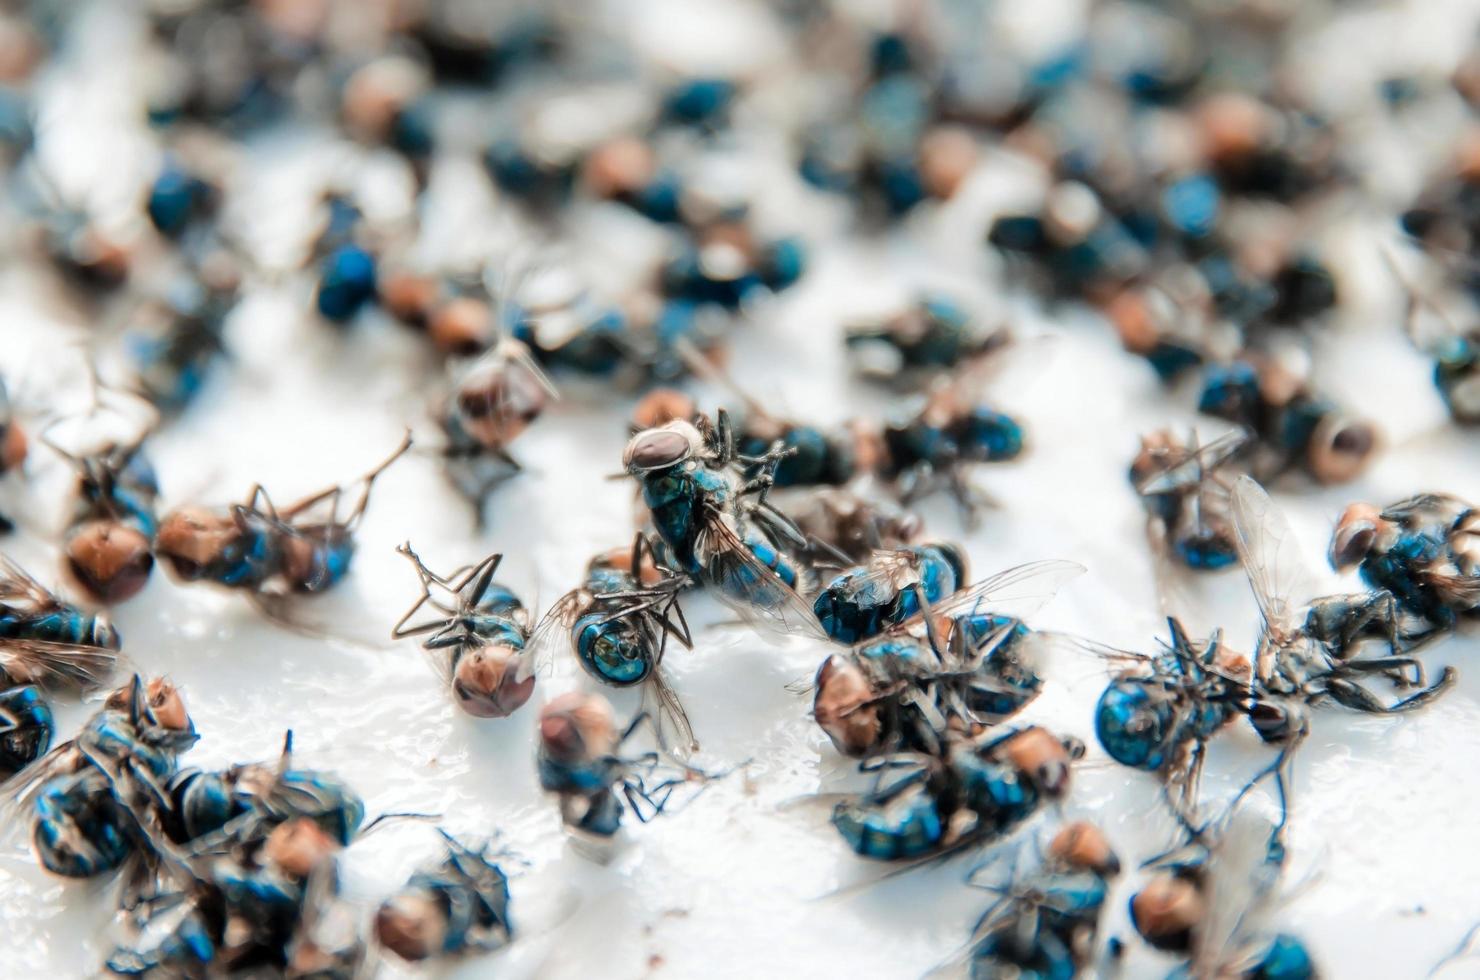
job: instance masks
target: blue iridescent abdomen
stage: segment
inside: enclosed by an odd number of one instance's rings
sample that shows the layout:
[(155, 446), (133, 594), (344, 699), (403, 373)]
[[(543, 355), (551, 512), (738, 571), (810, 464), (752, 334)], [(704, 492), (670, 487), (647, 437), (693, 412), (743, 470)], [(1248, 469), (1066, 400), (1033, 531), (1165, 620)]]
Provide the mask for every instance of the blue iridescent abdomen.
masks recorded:
[[(97, 617), (71, 607), (64, 607), (39, 615), (19, 615), (0, 604), (0, 639), (12, 639), (80, 646), (98, 646), (97, 637), (109, 637), (111, 630), (100, 629)], [(106, 644), (108, 648), (119, 649), (117, 641)]]
[(32, 685), (20, 685), (0, 691), (0, 783), (45, 754), (50, 747), (54, 732), (53, 715), (39, 688)]
[(614, 782), (616, 774), (613, 760), (605, 757), (593, 759), (579, 763), (569, 763), (553, 759), (541, 750), (538, 756), (538, 769), (541, 785), (547, 791), (559, 793), (571, 793), (588, 796), (596, 794)]
[(279, 791), (292, 796), (299, 815), (310, 817), (327, 833), (343, 845), (348, 845), (360, 827), (365, 815), (364, 803), (356, 792), (334, 775), (319, 771), (294, 769), (283, 773), (279, 780)]
[(593, 607), (592, 611), (580, 617), (572, 627), (578, 659), (583, 669), (601, 682), (615, 686), (629, 686), (645, 680), (652, 671), (654, 651), (648, 650), (643, 637), (630, 621), (610, 618), (610, 610)]
[(1406, 533), (1386, 552), (1369, 554), (1360, 564), (1360, 575), (1372, 588), (1388, 590), (1406, 610), (1440, 626), (1453, 623), (1454, 614), (1432, 590), (1417, 577), (1415, 569), (1438, 558), (1445, 546), (1439, 533)]
[(1124, 678), (1109, 685), (1100, 697), (1095, 714), (1096, 736), (1107, 753), (1120, 764), (1149, 771), (1159, 770), (1166, 764), (1185, 738), (1176, 707), (1161, 685), (1152, 680), (1140, 678)]
[(131, 851), (131, 819), (112, 794), (107, 777), (89, 766), (77, 773), (53, 778), (41, 787), (33, 805), (33, 843), (41, 863), (48, 870), (63, 877), (84, 878), (104, 874), (121, 866)]
[(917, 857), (930, 853), (938, 846), (944, 835), (944, 829), (936, 803), (930, 796), (925, 786), (917, 784), (887, 800), (875, 801), (866, 799), (837, 805), (832, 817), (832, 822), (846, 842), (860, 856), (881, 860), (895, 860)]
[(1278, 934), (1267, 954), (1246, 976), (1250, 980), (1313, 980), (1317, 974), (1311, 955), (1300, 939), (1288, 934)]

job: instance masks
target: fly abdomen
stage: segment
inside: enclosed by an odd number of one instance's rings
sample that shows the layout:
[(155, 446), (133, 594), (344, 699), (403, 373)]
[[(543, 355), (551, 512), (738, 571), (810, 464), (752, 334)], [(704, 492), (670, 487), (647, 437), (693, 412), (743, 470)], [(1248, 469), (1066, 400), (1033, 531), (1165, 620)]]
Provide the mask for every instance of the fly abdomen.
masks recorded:
[(884, 801), (863, 800), (839, 804), (832, 815), (832, 822), (849, 846), (860, 856), (880, 860), (897, 860), (918, 857), (932, 852), (944, 838), (944, 826), (936, 803), (925, 785), (917, 785)]
[(579, 662), (586, 672), (603, 683), (620, 687), (630, 686), (645, 681), (652, 671), (655, 652), (642, 630), (628, 620), (611, 618), (612, 610), (602, 607), (608, 604), (598, 600), (587, 614), (580, 617), (572, 627)]
[(39, 688), (32, 685), (19, 685), (0, 692), (0, 784), (46, 753), (50, 747), (54, 731), (53, 715)]
[(1149, 771), (1159, 771), (1171, 758), (1184, 739), (1179, 711), (1175, 702), (1160, 685), (1142, 678), (1124, 678), (1113, 683), (1104, 691), (1096, 707), (1095, 722), (1096, 735), (1105, 751), (1120, 764)]

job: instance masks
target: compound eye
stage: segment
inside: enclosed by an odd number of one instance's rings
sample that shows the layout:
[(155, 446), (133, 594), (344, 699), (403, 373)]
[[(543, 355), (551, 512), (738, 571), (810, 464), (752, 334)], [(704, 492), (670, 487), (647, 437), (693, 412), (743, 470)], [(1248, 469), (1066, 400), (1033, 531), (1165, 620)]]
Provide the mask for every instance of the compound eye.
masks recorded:
[(647, 430), (638, 434), (630, 441), (624, 456), (624, 464), (629, 470), (642, 471), (665, 468), (681, 462), (689, 456), (692, 450), (691, 442), (685, 432), (664, 428)]
[(1285, 709), (1267, 702), (1258, 702), (1249, 710), (1249, 718), (1258, 735), (1266, 742), (1282, 741), (1289, 736), (1290, 721), (1288, 713)]

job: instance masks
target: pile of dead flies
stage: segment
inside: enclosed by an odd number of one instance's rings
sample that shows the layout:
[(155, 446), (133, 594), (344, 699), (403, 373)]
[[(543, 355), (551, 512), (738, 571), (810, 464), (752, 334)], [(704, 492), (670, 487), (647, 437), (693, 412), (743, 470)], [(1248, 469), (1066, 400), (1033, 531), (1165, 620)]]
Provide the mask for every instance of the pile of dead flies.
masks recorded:
[[(101, 610), (134, 597), (155, 573), (235, 592), (277, 628), (294, 629), (297, 608), (346, 580), (377, 477), (413, 448), (434, 454), (479, 529), (506, 481), (537, 479), (516, 458), (567, 378), (636, 402), (620, 464), (638, 492), (640, 516), (547, 611), (531, 608), (497, 578), (502, 555), (450, 571), (402, 546), (421, 588), (391, 634), (423, 648), (456, 708), (493, 726), (538, 725), (538, 779), (589, 857), (731, 773), (692, 764), (703, 719), (691, 720), (664, 671), (665, 650), (695, 643), (681, 604), (702, 589), (756, 630), (812, 638), (826, 653), (809, 688), (812, 718), (868, 782), (832, 809), (831, 826), (858, 858), (900, 866), (975, 854), (973, 880), (995, 896), (946, 968), (976, 977), (1062, 978), (1103, 970), (1134, 941), (1172, 954), (1178, 977), (1310, 978), (1318, 969), (1306, 944), (1263, 913), (1281, 898), (1294, 762), (1313, 725), (1341, 726), (1341, 712), (1408, 713), (1444, 695), (1456, 674), (1426, 671), (1420, 649), (1480, 611), (1480, 509), (1438, 487), (1333, 514), (1328, 562), (1360, 573), (1362, 591), (1319, 597), (1292, 593), (1293, 534), (1262, 485), (1288, 493), (1355, 480), (1385, 446), (1379, 426), (1323, 395), (1313, 343), (1345, 301), (1321, 228), (1335, 201), (1364, 200), (1388, 221), (1387, 271), (1410, 302), (1400, 332), (1433, 361), (1433, 392), (1458, 427), (1480, 422), (1480, 45), (1447, 74), (1385, 78), (1360, 111), (1461, 117), (1439, 166), (1410, 200), (1376, 199), (1365, 182), (1360, 118), (1324, 113), (1287, 80), (1310, 12), (1302, 4), (1103, 1), (1048, 55), (1024, 55), (974, 4), (778, 2), (765, 7), (784, 65), (701, 74), (652, 53), (579, 4), (142, 2), (145, 72), (131, 107), (161, 161), (120, 218), (57, 176), (45, 98), (79, 31), (73, 4), (32, 0), (0, 20), (0, 118), (12, 257), (102, 325), (86, 351), (86, 410), (59, 414), (14, 376), (0, 404), (0, 470), (9, 489), (5, 534), (23, 533), (30, 473), (50, 465), (76, 470), (55, 570), (0, 565), (0, 761), (5, 823), (52, 876), (116, 881), (117, 929), (99, 969), (116, 976), (205, 977), (252, 970), (293, 977), (363, 977), (386, 957), (412, 962), (479, 956), (518, 942), (500, 848), (444, 833), (446, 853), (370, 910), (340, 893), (338, 855), (380, 821), (338, 776), (298, 765), (289, 735), (280, 757), (208, 771), (187, 765), (197, 734), (182, 693), (166, 678), (129, 674), (126, 643)], [(1081, 566), (1051, 558), (978, 577), (960, 545), (928, 536), (912, 507), (944, 491), (973, 527), (989, 505), (976, 474), (1029, 451), (1024, 422), (988, 404), (986, 383), (1025, 342), (936, 288), (844, 331), (848, 364), (877, 391), (878, 413), (833, 426), (788, 417), (746, 394), (725, 358), (731, 335), (808, 273), (815, 247), (765, 209), (760, 182), (744, 178), (758, 136), (782, 156), (789, 191), (848, 214), (854, 236), (902, 235), (1008, 155), (1043, 183), (1035, 205), (1001, 209), (981, 230), (978, 249), (1047, 311), (1088, 306), (1163, 383), (1169, 406), (1192, 391), (1211, 435), (1146, 432), (1127, 466), (1162, 589), (1224, 569), (1246, 575), (1263, 616), (1256, 648), (1246, 654), (1169, 616), (1169, 636), (1151, 653), (1114, 650), (1024, 621)], [(242, 503), (163, 510), (149, 443), (235, 368), (227, 323), (254, 282), (289, 277), (304, 283), (303, 330), (351, 332), (364, 317), (386, 317), (422, 338), (438, 367), (429, 436), (414, 430), (369, 471), (300, 501), (276, 503), (262, 486), (222, 490)], [(1013, 719), (1050, 683), (1043, 654), (1056, 644), (1101, 657), (1106, 680), (1092, 723), (1104, 754), (1155, 779), (1181, 840), (1151, 859), (1128, 909), (1137, 937), (1101, 937), (1097, 923), (1121, 861), (1099, 827), (1058, 817), (1084, 743)], [(252, 142), (287, 126), (323, 129), (404, 173), (412, 218), (382, 221), (348, 171), (326, 182), (296, 265), (269, 267), (230, 220)], [(512, 233), (480, 250), (432, 248), (414, 206), (454, 152), (473, 157)], [(617, 283), (582, 266), (570, 216), (594, 208), (636, 224), (665, 244)], [(1210, 742), (1244, 722), (1269, 746), (1269, 762), (1233, 800), (1207, 801), (1198, 782)], [(622, 719), (599, 692), (540, 693), (551, 664), (572, 660), (599, 685), (641, 688), (645, 711)], [(96, 710), (80, 731), (56, 743), (52, 700), (93, 695)], [(729, 408), (701, 409), (698, 390), (723, 391)]]

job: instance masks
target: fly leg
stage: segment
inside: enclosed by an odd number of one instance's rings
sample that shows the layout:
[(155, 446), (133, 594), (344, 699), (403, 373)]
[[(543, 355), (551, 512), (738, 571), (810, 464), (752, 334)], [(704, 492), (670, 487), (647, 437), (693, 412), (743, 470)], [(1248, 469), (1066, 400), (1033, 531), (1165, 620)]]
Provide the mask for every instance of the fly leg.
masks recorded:
[(1327, 682), (1327, 691), (1337, 702), (1350, 709), (1373, 714), (1389, 714), (1402, 713), (1419, 709), (1436, 699), (1453, 684), (1458, 672), (1452, 667), (1446, 667), (1438, 680), (1429, 687), (1389, 705), (1385, 705), (1363, 687), (1343, 677), (1330, 677)]

